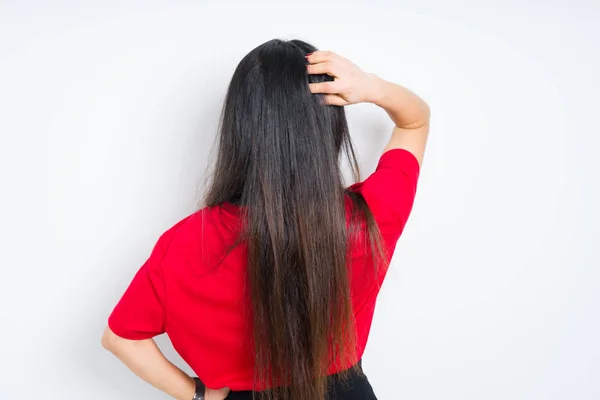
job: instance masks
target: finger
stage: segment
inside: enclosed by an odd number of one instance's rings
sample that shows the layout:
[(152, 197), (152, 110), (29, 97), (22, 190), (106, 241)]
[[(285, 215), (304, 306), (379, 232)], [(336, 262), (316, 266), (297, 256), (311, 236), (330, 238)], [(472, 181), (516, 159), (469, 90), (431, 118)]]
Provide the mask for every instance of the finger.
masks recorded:
[(331, 94), (339, 93), (339, 85), (337, 81), (326, 81), (328, 82), (313, 83), (309, 83), (309, 87), (311, 92), (314, 93), (333, 93)]
[(307, 64), (307, 72), (310, 74), (326, 74), (337, 77), (339, 73), (339, 69), (335, 64), (330, 61), (320, 63), (316, 64)]
[(316, 51), (305, 57), (311, 64), (319, 63), (327, 61), (331, 61), (337, 59), (339, 56), (333, 52), (328, 50), (325, 50), (321, 51)]
[(325, 104), (329, 105), (338, 106), (343, 106), (348, 104), (348, 102), (338, 95), (333, 94), (329, 94), (324, 96), (324, 98)]

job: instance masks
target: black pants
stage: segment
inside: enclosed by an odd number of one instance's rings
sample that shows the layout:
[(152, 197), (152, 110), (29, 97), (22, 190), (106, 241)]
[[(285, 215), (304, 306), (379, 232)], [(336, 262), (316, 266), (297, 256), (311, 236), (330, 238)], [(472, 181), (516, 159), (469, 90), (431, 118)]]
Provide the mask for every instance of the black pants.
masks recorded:
[[(372, 388), (367, 378), (362, 371), (362, 360), (358, 360), (358, 364), (360, 373), (353, 372), (352, 370), (344, 385), (338, 378), (338, 374), (328, 376), (328, 390), (324, 400), (377, 400)], [(252, 391), (231, 391), (225, 400), (252, 400)]]

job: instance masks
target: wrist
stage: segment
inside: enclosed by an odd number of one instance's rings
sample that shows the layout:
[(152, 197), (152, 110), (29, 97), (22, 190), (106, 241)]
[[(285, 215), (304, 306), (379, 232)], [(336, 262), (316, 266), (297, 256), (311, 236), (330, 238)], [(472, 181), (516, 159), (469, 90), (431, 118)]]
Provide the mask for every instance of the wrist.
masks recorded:
[(206, 400), (207, 390), (206, 386), (202, 383), (200, 379), (194, 376), (193, 381), (194, 379), (195, 389), (194, 394), (192, 398), (192, 400)]
[(378, 105), (381, 101), (385, 94), (385, 87), (386, 81), (381, 78), (373, 73), (367, 73), (367, 87), (365, 99), (364, 101)]

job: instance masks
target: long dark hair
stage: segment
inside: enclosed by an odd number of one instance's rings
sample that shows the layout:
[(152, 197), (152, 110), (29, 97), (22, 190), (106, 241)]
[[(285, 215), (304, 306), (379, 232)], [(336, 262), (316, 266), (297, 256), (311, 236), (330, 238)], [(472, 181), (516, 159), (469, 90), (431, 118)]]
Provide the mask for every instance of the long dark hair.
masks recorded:
[[(248, 282), (252, 304), (255, 351), (255, 384), (258, 380), (273, 389), (263, 392), (263, 397), (279, 400), (322, 400), (326, 391), (327, 368), (334, 364), (342, 371), (356, 362), (356, 334), (350, 294), (349, 251), (351, 241), (366, 230), (376, 267), (387, 254), (374, 219), (362, 196), (345, 188), (339, 163), (340, 153), (344, 153), (350, 162), (355, 181), (361, 179), (343, 107), (325, 105), (322, 96), (310, 92), (308, 83), (332, 80), (330, 75), (307, 75), (305, 54), (318, 50), (304, 41), (272, 39), (250, 51), (237, 66), (228, 89), (221, 117), (217, 158), (203, 205), (211, 207), (227, 202), (241, 206), (243, 226), (238, 241), (248, 244)], [(352, 200), (350, 223), (346, 224), (345, 196)]]

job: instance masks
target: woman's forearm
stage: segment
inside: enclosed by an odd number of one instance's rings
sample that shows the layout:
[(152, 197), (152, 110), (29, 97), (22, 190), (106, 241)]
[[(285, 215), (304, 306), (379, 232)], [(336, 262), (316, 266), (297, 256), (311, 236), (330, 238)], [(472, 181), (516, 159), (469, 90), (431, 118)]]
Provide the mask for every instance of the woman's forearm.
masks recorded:
[(110, 332), (106, 332), (103, 338), (102, 345), (114, 354), (133, 372), (143, 380), (160, 390), (179, 400), (191, 400), (195, 392), (195, 383), (191, 377), (166, 359), (157, 346), (153, 339), (149, 339), (137, 341), (128, 340), (121, 338)]
[(429, 108), (426, 102), (408, 89), (400, 85), (385, 80), (375, 75), (371, 74), (372, 84), (372, 89), (369, 101), (381, 107), (386, 111), (397, 127), (407, 129), (419, 128), (429, 122), (430, 112)]

